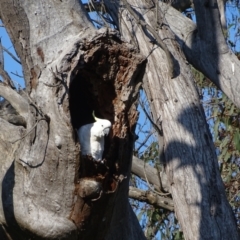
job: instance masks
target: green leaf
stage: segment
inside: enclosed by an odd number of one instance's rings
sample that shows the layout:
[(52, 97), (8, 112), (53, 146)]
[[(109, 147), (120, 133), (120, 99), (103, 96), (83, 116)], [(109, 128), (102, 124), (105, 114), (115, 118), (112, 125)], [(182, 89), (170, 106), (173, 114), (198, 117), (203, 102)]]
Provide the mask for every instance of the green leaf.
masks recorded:
[(232, 103), (231, 109), (230, 107), (229, 115), (232, 115), (235, 109), (235, 107)]
[(235, 147), (239, 152), (240, 150), (240, 137), (239, 128), (234, 134), (233, 140)]
[(224, 163), (225, 162), (229, 160), (231, 156), (231, 153), (229, 152), (227, 152), (223, 158)]
[(229, 24), (227, 28), (228, 28), (228, 30), (232, 27), (236, 25), (233, 23), (231, 24)]
[(141, 220), (144, 213), (144, 211), (140, 211), (138, 215), (137, 216), (138, 220), (140, 221)]
[(227, 137), (225, 138), (224, 139), (220, 145), (220, 150), (223, 151), (223, 150), (228, 143), (229, 141)]

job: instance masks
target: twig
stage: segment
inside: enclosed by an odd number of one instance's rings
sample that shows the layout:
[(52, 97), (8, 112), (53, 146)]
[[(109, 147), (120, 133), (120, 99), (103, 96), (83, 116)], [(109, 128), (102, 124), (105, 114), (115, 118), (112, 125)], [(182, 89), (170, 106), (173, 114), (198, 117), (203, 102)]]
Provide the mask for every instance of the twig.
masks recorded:
[(13, 83), (12, 80), (8, 74), (4, 69), (0, 67), (0, 74), (3, 78), (4, 82), (13, 89), (15, 89), (16, 88)]
[[(100, 2), (100, 10), (99, 12), (98, 8), (95, 7), (95, 2), (94, 2), (91, 0), (89, 2), (89, 7), (91, 3), (92, 8), (96, 11), (97, 15), (101, 18), (105, 26), (109, 28), (110, 27), (109, 25), (100, 12), (100, 11), (104, 13), (105, 11), (106, 13), (106, 10), (103, 4)], [(89, 9), (91, 9), (90, 6)], [(102, 24), (101, 24), (102, 26), (104, 25)], [(98, 4), (97, 6), (99, 6)]]
[(151, 123), (153, 126), (153, 127), (157, 132), (161, 137), (163, 134), (162, 130), (158, 127), (156, 123), (154, 123), (154, 122), (147, 112), (142, 102), (140, 100), (139, 103), (144, 112), (148, 119)]
[(152, 135), (154, 133), (150, 132), (149, 132), (144, 141), (142, 141), (142, 143), (140, 145), (136, 150), (138, 153), (139, 151), (145, 144)]
[(17, 73), (11, 72), (12, 74), (18, 77), (23, 78), (25, 78)]
[(3, 46), (3, 50), (7, 53), (17, 62), (21, 65), (21, 63), (10, 51)]
[(0, 40), (0, 68), (4, 69), (4, 61), (3, 48), (1, 41), (1, 37)]

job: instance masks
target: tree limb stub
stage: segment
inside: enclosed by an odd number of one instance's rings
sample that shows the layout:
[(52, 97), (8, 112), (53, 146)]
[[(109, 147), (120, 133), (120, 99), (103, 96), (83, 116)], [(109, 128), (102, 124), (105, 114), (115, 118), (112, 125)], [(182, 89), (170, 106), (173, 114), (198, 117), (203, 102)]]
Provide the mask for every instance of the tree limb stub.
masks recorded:
[(174, 208), (173, 200), (169, 198), (163, 197), (161, 197), (154, 193), (150, 191), (144, 191), (130, 186), (129, 189), (129, 197), (131, 198), (139, 201), (148, 203), (155, 206), (156, 207), (164, 208), (169, 210), (173, 212)]
[(0, 83), (0, 96), (1, 96), (11, 103), (11, 104), (16, 111), (27, 120), (28, 114), (29, 105), (27, 101), (19, 94), (14, 90), (8, 86), (3, 83)]

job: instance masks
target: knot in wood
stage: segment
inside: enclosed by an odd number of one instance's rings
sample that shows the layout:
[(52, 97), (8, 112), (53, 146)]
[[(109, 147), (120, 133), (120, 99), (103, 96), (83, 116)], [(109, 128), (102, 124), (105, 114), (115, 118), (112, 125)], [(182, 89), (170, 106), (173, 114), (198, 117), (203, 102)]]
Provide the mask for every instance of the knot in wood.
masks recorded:
[(98, 198), (102, 190), (102, 184), (94, 179), (81, 179), (79, 183), (79, 187), (78, 194), (81, 198), (85, 198), (92, 199)]

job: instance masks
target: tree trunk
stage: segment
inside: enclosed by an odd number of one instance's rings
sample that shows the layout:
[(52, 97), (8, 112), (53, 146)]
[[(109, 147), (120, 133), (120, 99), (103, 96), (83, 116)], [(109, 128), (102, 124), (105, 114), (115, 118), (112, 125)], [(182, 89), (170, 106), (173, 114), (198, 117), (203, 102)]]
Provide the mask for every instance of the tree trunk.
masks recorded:
[[(104, 0), (115, 22), (118, 20), (119, 27), (123, 36), (129, 41), (136, 44), (139, 48), (141, 52), (148, 60), (145, 77), (144, 88), (148, 96), (152, 111), (153, 117), (155, 122), (163, 133), (164, 141), (164, 148), (161, 154), (161, 159), (165, 159), (164, 163), (169, 182), (174, 203), (175, 212), (184, 233), (185, 239), (239, 239), (235, 219), (230, 206), (226, 198), (224, 188), (218, 168), (218, 164), (214, 146), (209, 131), (194, 83), (190, 67), (164, 16), (165, 10), (161, 8), (159, 19), (156, 14), (156, 9), (152, 2), (134, 0), (122, 1), (122, 5), (116, 4), (111, 4), (111, 1)], [(159, 41), (152, 29), (156, 29), (161, 38)], [(167, 52), (166, 46), (170, 53)]]
[[(0, 166), (1, 191), (2, 195), (0, 207), (0, 239), (6, 239), (121, 239), (144, 239), (142, 231), (128, 202), (128, 184), (134, 139), (133, 134), (138, 115), (135, 106), (146, 62), (130, 45), (122, 41), (116, 32), (108, 29), (97, 31), (92, 26), (79, 2), (75, 0), (63, 1), (30, 1), (20, 0), (12, 2), (0, 0), (0, 16), (10, 36), (22, 63), (27, 90), (21, 95), (4, 83), (0, 85), (0, 93), (24, 119), (26, 124), (18, 126), (0, 118), (2, 129), (0, 136)], [(96, 163), (90, 156), (82, 156), (76, 130), (83, 125), (94, 121), (92, 115), (93, 109), (97, 116), (110, 120), (113, 126), (110, 135), (106, 141), (104, 155), (105, 163)]]
[[(197, 25), (192, 21), (181, 13), (169, 6), (161, 2), (160, 1), (160, 6), (168, 24), (175, 35), (175, 39), (176, 39), (190, 64), (192, 64), (196, 69), (200, 71), (206, 76), (220, 89), (225, 93), (238, 108), (240, 107), (240, 97), (238, 93), (240, 92), (240, 62), (235, 54), (227, 46), (223, 35), (218, 10), (216, 1), (210, 1), (209, 7), (204, 7), (204, 1), (196, 1), (194, 9), (195, 9), (197, 17)], [(222, 12), (225, 11), (221, 8)]]

